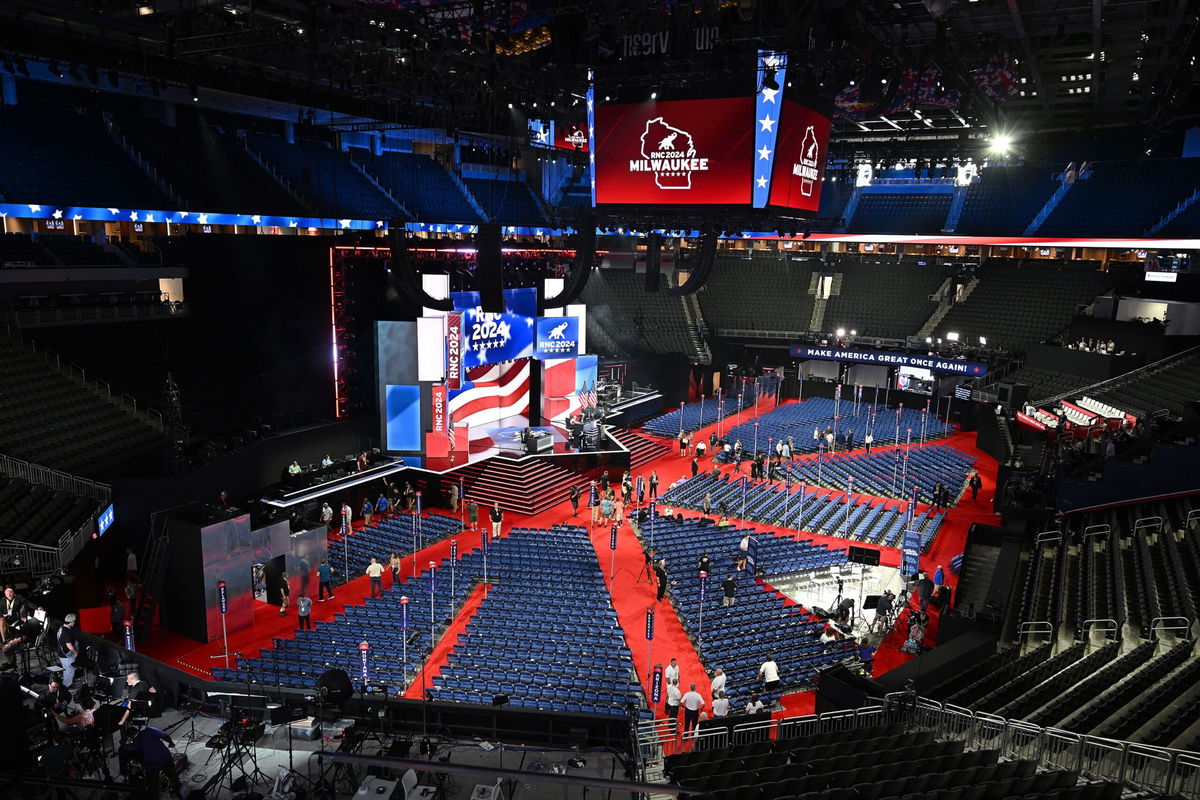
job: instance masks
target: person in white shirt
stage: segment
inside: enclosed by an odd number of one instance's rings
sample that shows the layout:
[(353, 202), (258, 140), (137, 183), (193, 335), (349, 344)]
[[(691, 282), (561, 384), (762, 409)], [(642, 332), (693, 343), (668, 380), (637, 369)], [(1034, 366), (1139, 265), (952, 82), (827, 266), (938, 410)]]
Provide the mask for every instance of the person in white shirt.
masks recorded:
[(834, 643), (837, 641), (837, 636), (834, 630), (830, 627), (826, 627), (820, 635), (820, 642), (826, 645)]
[(769, 691), (779, 686), (780, 678), (777, 665), (772, 656), (768, 655), (760, 667), (758, 674), (763, 679), (763, 688)]
[(866, 452), (869, 456), (873, 442), (873, 436), (871, 433), (867, 433), (864, 439), (865, 449), (866, 447)]
[(765, 710), (765, 706), (759, 698), (757, 694), (752, 694), (745, 707), (745, 713), (750, 714), (760, 713)]
[(329, 528), (333, 517), (333, 510), (327, 502), (322, 505), (320, 517), (321, 521)]
[(724, 690), (726, 683), (727, 677), (722, 669), (716, 669), (711, 682), (711, 696), (715, 698), (718, 694)]
[(714, 718), (728, 717), (730, 709), (730, 702), (723, 691), (716, 695), (715, 693), (712, 708)]
[(666, 712), (668, 716), (672, 721), (677, 723), (678, 719), (678, 712), (682, 697), (682, 694), (678, 686), (678, 679), (667, 682)]
[(701, 695), (696, 691), (696, 684), (690, 684), (689, 691), (682, 696), (681, 700), (684, 710), (684, 734), (697, 726), (699, 721), (699, 715), (700, 711), (705, 705), (705, 701)]
[(676, 658), (672, 658), (664, 671), (664, 677), (668, 684), (668, 685), (672, 682), (678, 684), (680, 676), (679, 671), (679, 666)]
[(137, 557), (132, 548), (127, 548), (127, 557), (126, 561), (127, 565), (127, 578), (132, 581), (136, 579), (138, 567), (138, 562)]

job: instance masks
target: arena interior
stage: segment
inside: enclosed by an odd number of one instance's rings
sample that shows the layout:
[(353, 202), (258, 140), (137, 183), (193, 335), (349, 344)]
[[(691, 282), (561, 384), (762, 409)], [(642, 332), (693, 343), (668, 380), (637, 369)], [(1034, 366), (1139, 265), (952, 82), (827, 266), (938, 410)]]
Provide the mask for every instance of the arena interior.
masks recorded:
[(715, 800), (1200, 800), (1200, 159), (1199, 0), (522, 0), (8, 0), (0, 8), (0, 792), (4, 797), (472, 800), (711, 798)]

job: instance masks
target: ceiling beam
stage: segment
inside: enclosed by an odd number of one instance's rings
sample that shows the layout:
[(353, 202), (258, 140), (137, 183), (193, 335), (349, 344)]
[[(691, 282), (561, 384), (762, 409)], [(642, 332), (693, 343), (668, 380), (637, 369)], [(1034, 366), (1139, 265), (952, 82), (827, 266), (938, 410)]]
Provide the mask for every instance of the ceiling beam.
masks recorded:
[(1025, 28), (1017, 0), (1006, 0), (1014, 26), (1023, 48), (1026, 59), (1028, 60), (1035, 88), (1039, 102), (1043, 110), (1049, 110), (1048, 102), (1043, 87), (1040, 71), (1031, 41)]

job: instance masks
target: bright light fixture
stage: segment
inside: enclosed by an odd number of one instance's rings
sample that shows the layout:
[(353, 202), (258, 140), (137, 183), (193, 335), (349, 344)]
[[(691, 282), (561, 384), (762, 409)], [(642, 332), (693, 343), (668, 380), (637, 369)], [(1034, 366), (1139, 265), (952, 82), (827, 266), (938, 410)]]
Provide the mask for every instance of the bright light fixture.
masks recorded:
[(841, 337), (845, 335), (845, 329), (843, 328), (838, 328), (836, 331), (836, 336)]
[(999, 154), (1007, 154), (1010, 150), (1013, 143), (1012, 138), (1005, 134), (997, 134), (991, 140), (989, 148), (991, 152)]
[(948, 332), (946, 335), (946, 339), (950, 341), (959, 341), (959, 334), (956, 332)]

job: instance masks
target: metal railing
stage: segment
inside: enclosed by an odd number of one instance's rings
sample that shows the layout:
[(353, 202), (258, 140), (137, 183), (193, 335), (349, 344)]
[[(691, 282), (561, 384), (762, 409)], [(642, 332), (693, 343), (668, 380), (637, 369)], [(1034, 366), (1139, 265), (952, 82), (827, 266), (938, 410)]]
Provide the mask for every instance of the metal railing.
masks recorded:
[(105, 506), (112, 501), (112, 489), (109, 485), (36, 464), (17, 458), (0, 454), (0, 473), (15, 478), (21, 478), (31, 483), (43, 485), (59, 491), (65, 491), (75, 495), (93, 498)]
[(968, 747), (979, 749), (999, 749), (1003, 757), (1032, 760), (1043, 767), (1077, 772), (1087, 779), (1120, 783), (1164, 794), (1175, 793), (1190, 800), (1200, 800), (1200, 753), (1156, 747), (1109, 739), (1052, 728), (1044, 728), (1022, 721), (1009, 719), (921, 698), (917, 701), (912, 721), (917, 726), (934, 730), (937, 737), (967, 742)]
[(1141, 375), (1147, 375), (1154, 371), (1168, 366), (1173, 363), (1187, 358), (1200, 352), (1200, 345), (1171, 355), (1118, 376), (1102, 380), (1087, 386), (1081, 387), (1047, 398), (1029, 401), (1033, 406), (1044, 407), (1072, 397), (1085, 395), (1094, 395), (1108, 389), (1115, 388)]
[(189, 311), (186, 303), (181, 301), (156, 304), (104, 305), (52, 308), (15, 309), (13, 313), (18, 323), (23, 326), (44, 326), (105, 320), (117, 320), (136, 319), (186, 315)]

